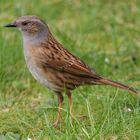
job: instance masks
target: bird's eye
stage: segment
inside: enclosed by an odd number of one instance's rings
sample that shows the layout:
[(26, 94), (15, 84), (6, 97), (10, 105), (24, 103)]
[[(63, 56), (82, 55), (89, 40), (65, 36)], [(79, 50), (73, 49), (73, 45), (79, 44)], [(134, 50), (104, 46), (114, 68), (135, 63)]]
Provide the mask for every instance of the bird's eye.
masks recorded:
[(25, 26), (29, 23), (27, 22), (22, 22), (22, 25)]

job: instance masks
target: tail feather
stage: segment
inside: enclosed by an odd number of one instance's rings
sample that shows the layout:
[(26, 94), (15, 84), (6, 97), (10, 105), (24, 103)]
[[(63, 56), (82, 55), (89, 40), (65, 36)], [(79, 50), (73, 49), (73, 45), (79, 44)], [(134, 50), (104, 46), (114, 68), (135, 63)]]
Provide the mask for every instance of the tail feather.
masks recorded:
[(108, 85), (122, 89), (126, 90), (132, 93), (138, 94), (138, 91), (131, 87), (125, 85), (121, 83), (114, 81), (112, 81), (112, 80), (100, 77), (101, 78), (98, 78), (97, 82), (102, 83), (100, 84)]

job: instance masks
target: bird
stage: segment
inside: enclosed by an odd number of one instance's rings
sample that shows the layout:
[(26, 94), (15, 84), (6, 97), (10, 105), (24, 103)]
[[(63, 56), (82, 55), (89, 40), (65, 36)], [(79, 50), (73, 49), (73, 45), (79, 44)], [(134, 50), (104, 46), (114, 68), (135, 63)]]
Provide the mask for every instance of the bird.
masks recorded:
[(72, 116), (72, 107), (73, 103), (72, 96), (72, 90), (80, 86), (87, 85), (108, 85), (114, 87), (120, 88), (132, 93), (137, 94), (138, 92), (137, 90), (133, 88), (123, 84), (109, 79), (102, 76), (98, 74), (92, 69), (84, 62), (78, 57), (69, 52), (66, 48), (64, 48), (62, 44), (55, 38), (49, 28), (49, 27), (46, 22), (37, 16), (33, 15), (26, 15), (18, 18), (16, 20), (9, 24), (5, 25), (5, 27), (13, 27), (17, 28), (21, 31), (23, 40), (23, 50), (26, 63), (29, 70), (33, 77), (39, 82), (43, 85), (44, 85), (51, 90), (57, 95), (58, 99), (58, 110), (57, 117), (54, 123), (54, 127), (57, 127), (60, 121), (63, 99), (63, 95), (66, 94), (68, 98), (70, 115), (71, 114)]

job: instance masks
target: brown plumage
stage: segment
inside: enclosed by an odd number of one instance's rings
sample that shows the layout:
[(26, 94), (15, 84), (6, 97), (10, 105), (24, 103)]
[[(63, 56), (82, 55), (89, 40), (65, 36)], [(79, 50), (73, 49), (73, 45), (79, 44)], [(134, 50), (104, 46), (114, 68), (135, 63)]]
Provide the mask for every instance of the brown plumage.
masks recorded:
[(126, 90), (132, 93), (137, 93), (137, 91), (131, 87), (129, 87), (125, 85), (118, 82), (113, 81), (109, 79), (104, 78), (94, 72), (93, 70), (77, 57), (73, 55), (64, 48), (63, 47), (58, 41), (53, 38), (52, 34), (50, 32), (49, 39), (44, 43), (42, 42), (40, 46), (37, 47), (37, 50), (35, 47), (34, 54), (38, 66), (43, 70), (44, 74), (46, 74), (48, 70), (49, 67), (50, 71), (54, 77), (54, 83), (57, 87), (58, 85), (58, 89), (54, 89), (54, 91), (62, 93), (65, 88), (68, 90), (73, 90), (74, 88), (84, 84), (97, 84), (108, 85)]
[(62, 94), (65, 90), (69, 99), (70, 107), (70, 111), (71, 113), (72, 106), (72, 102), (71, 91), (77, 87), (81, 85), (108, 85), (126, 90), (132, 93), (138, 93), (136, 90), (123, 84), (104, 78), (101, 76), (95, 73), (95, 71), (91, 70), (89, 66), (88, 66), (81, 60), (77, 57), (72, 54), (68, 51), (54, 38), (45, 22), (34, 16), (23, 16), (25, 17), (21, 17), (12, 24), (10, 25), (5, 26), (8, 27), (17, 27), (21, 29), (23, 35), (24, 47), (24, 53), (27, 65), (34, 78), (52, 90), (57, 93), (58, 97), (59, 106), (57, 119), (55, 123), (55, 126), (57, 126), (60, 118), (60, 113), (62, 105), (63, 100), (63, 96)]

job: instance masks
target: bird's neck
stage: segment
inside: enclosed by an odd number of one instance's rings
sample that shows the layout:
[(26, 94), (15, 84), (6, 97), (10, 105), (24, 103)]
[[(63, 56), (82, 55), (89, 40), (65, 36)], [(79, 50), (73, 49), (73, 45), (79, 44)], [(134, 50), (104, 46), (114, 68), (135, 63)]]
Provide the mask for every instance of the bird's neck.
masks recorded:
[(35, 46), (40, 44), (41, 42), (46, 41), (47, 41), (48, 37), (50, 33), (49, 31), (44, 30), (36, 34), (34, 34), (22, 33), (23, 35), (23, 45), (26, 46), (30, 45)]

